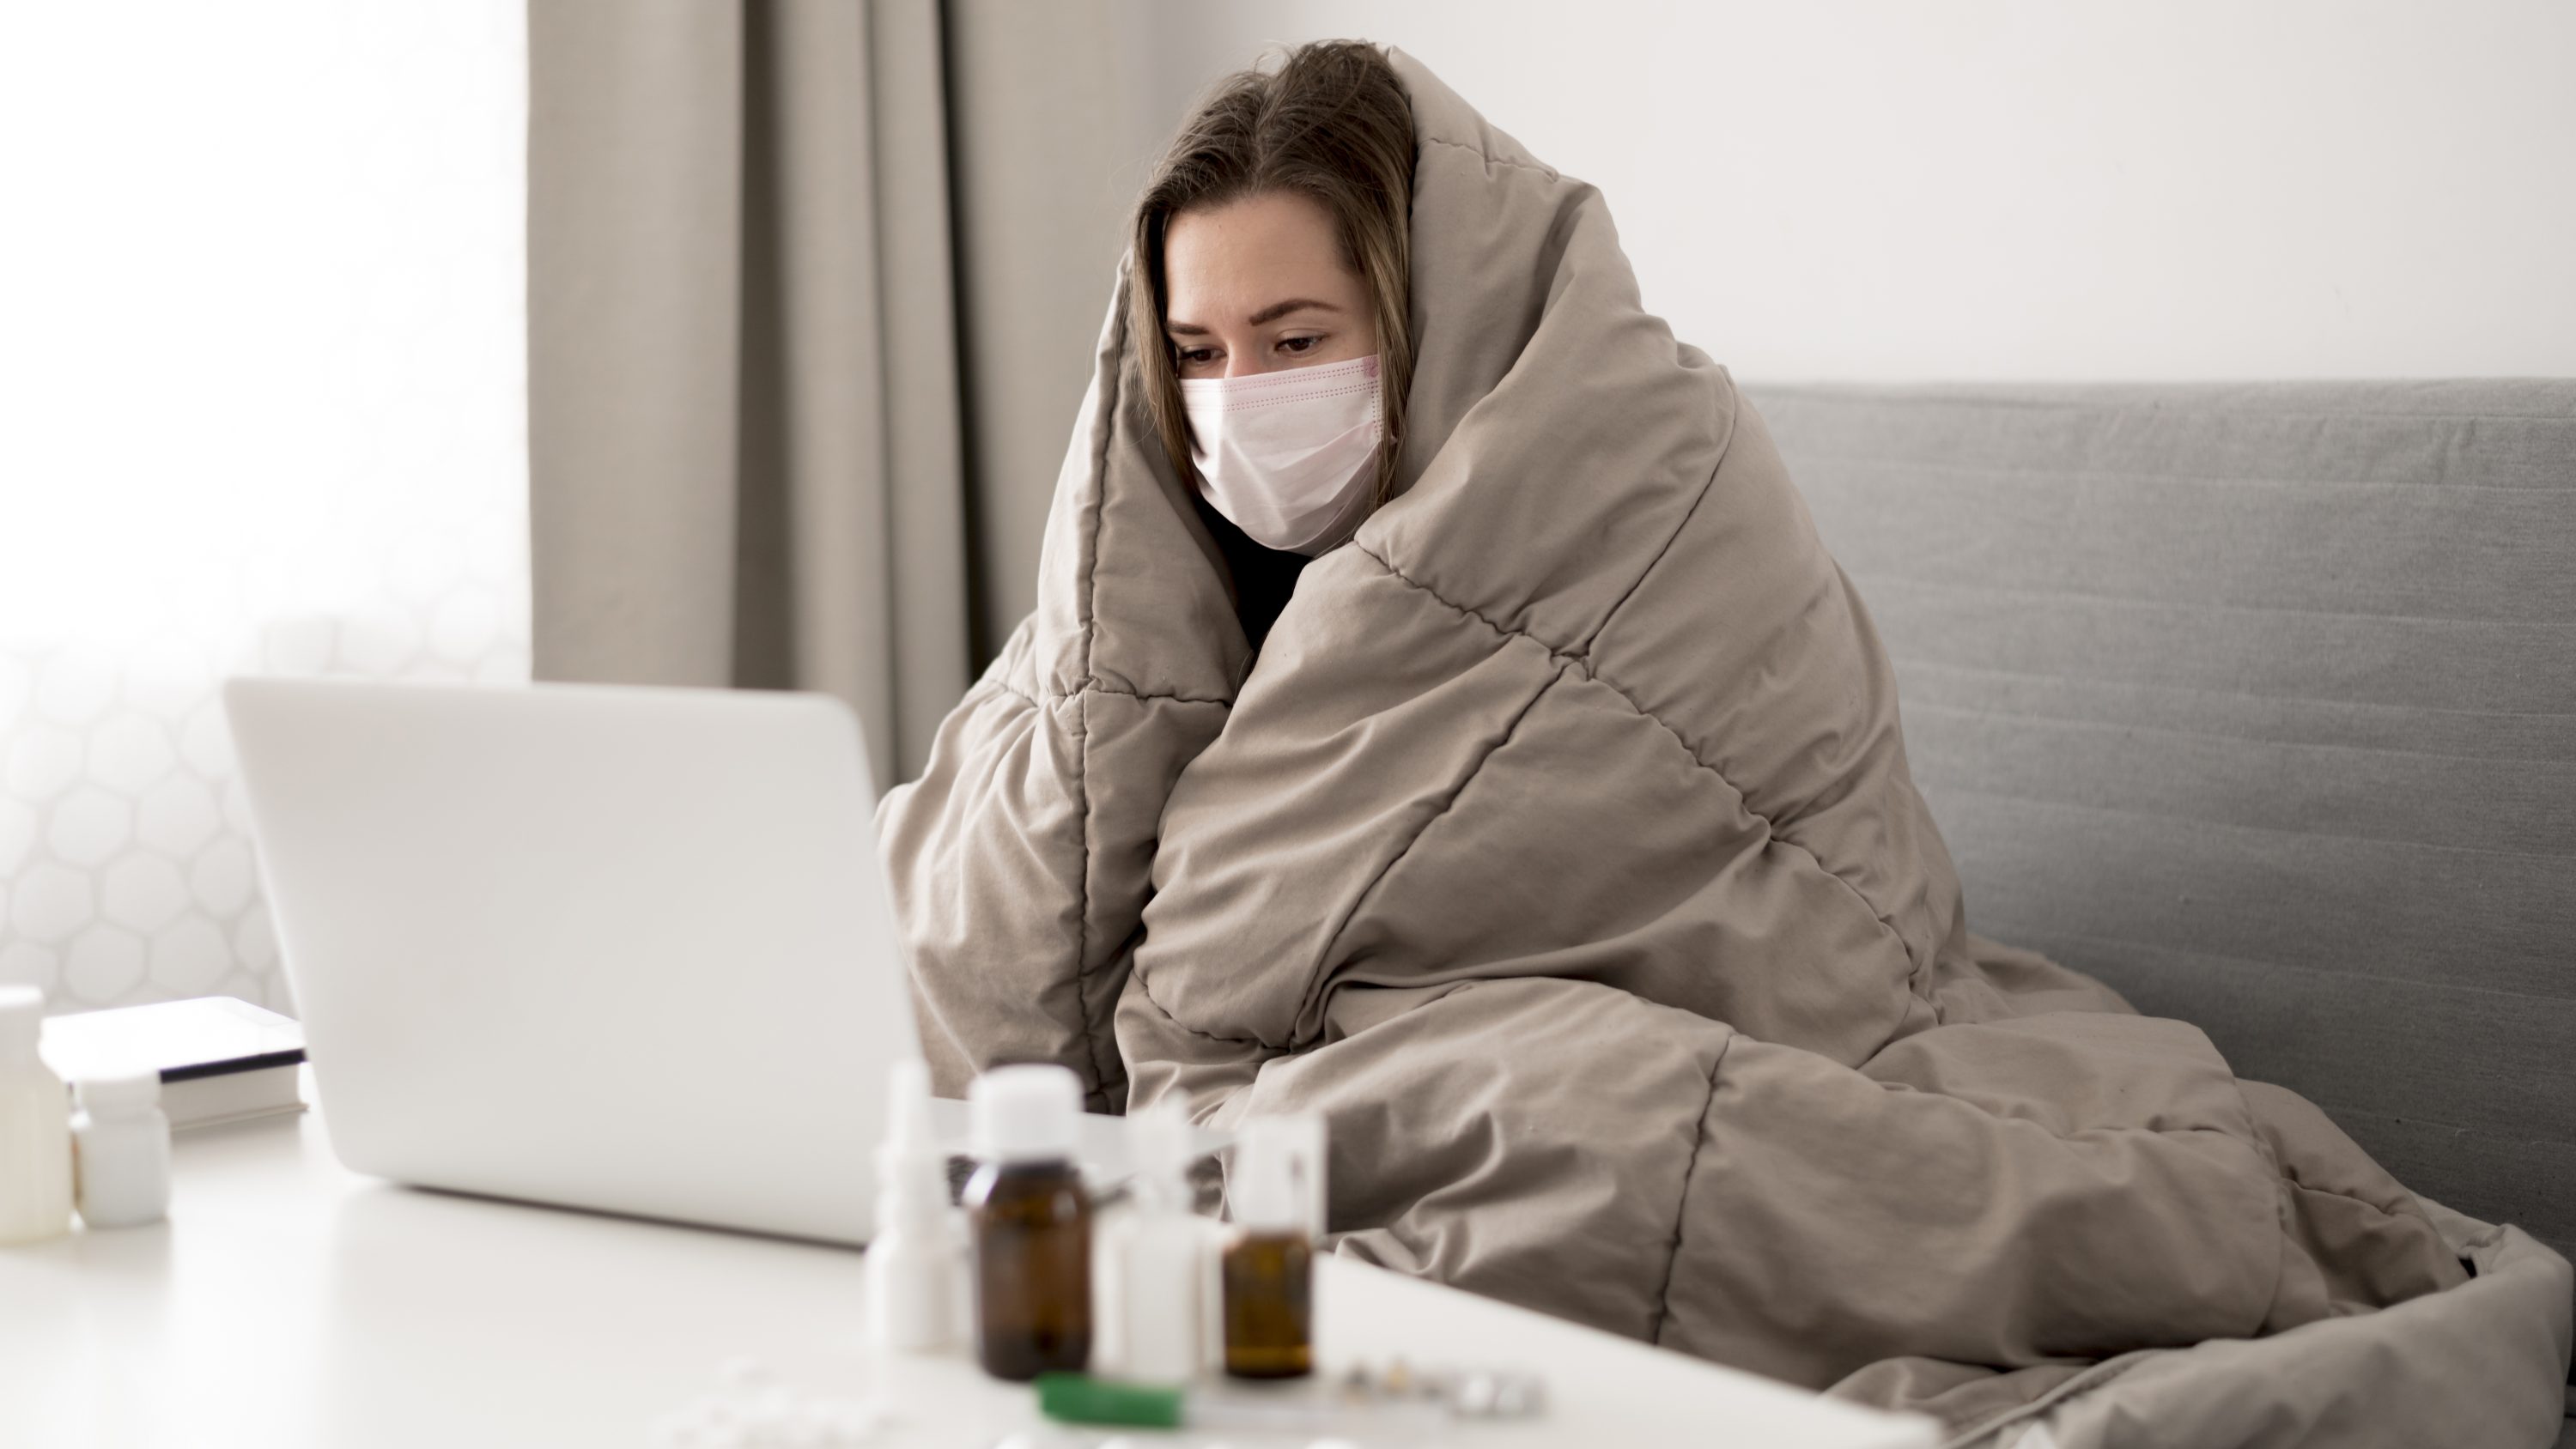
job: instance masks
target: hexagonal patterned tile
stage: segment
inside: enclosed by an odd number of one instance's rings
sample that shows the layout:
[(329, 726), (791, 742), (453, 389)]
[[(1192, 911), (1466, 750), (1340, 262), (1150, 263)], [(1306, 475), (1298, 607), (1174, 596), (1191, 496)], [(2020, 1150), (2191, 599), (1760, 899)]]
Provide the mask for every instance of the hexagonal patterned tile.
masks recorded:
[(89, 774), (110, 788), (126, 795), (136, 794), (171, 770), (177, 761), (166, 731), (158, 722), (138, 712), (128, 711), (115, 714), (90, 737)]
[(134, 990), (146, 977), (146, 955), (143, 941), (137, 934), (112, 925), (96, 924), (81, 932), (71, 943), (62, 963), (63, 979), (73, 994), (91, 1005), (114, 1004)]
[[(290, 1002), (272, 922), (260, 894), (249, 807), (214, 691), (223, 671), (194, 663), (186, 641), (163, 638), (128, 664), (123, 678), (87, 652), (60, 666), (53, 657), (0, 654), (0, 702), (14, 710), (0, 737), (0, 979), (36, 984), (63, 1006), (90, 1007), (221, 990), (281, 1007)], [(400, 661), (399, 677), (522, 681), (527, 677), (524, 620), (503, 618), (497, 599), (518, 594), (471, 580), (415, 605), (383, 603), (365, 621), (323, 622), (315, 643), (328, 668)]]
[(246, 838), (256, 838), (256, 828), (249, 801), (247, 788), (238, 776), (228, 776), (222, 784), (222, 812), (227, 825), (236, 833)]
[(198, 904), (213, 916), (228, 919), (240, 912), (249, 902), (256, 885), (254, 864), (249, 843), (237, 838), (227, 838), (213, 844), (199, 854), (190, 873), (190, 883)]
[(34, 808), (17, 800), (0, 798), (0, 880), (13, 876), (25, 861), (36, 839), (38, 816)]
[(181, 997), (211, 992), (233, 965), (229, 946), (220, 930), (210, 922), (194, 917), (184, 920), (157, 935), (152, 942), (150, 966), (154, 981)]
[(52, 810), (47, 843), (55, 858), (72, 865), (91, 868), (104, 862), (129, 843), (134, 809), (123, 799), (94, 785), (82, 784), (57, 801)]
[(213, 792), (203, 782), (187, 776), (174, 776), (152, 787), (141, 800), (136, 833), (146, 846), (183, 859), (205, 845), (223, 825), (219, 805)]
[(234, 765), (228, 728), (218, 701), (210, 698), (196, 707), (188, 717), (181, 735), (181, 753), (189, 767), (201, 777), (219, 779), (229, 775)]
[(0, 788), (19, 801), (41, 804), (68, 789), (80, 778), (84, 751), (81, 736), (58, 725), (42, 724), (19, 728), (5, 756), (5, 766), (0, 766)]
[(94, 912), (91, 883), (88, 875), (48, 859), (26, 870), (18, 877), (12, 892), (10, 924), (17, 936), (40, 943), (59, 942), (93, 918)]
[(55, 991), (59, 977), (59, 959), (51, 949), (23, 940), (0, 945), (0, 983), (32, 985), (50, 994)]
[(176, 864), (156, 855), (136, 854), (119, 861), (102, 876), (102, 905), (109, 920), (142, 933), (156, 931), (176, 918), (190, 905), (189, 885)]
[(268, 909), (264, 904), (255, 904), (248, 910), (234, 928), (233, 943), (235, 957), (251, 972), (261, 974), (274, 970), (278, 959), (278, 950)]

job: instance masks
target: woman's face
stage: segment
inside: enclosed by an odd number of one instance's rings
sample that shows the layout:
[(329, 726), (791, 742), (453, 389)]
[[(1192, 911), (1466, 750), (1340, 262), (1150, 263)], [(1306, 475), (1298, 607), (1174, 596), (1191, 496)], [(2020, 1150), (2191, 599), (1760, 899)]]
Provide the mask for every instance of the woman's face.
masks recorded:
[(1166, 328), (1181, 378), (1233, 378), (1365, 357), (1377, 351), (1376, 328), (1361, 277), (1344, 265), (1331, 218), (1321, 205), (1298, 193), (1271, 192), (1216, 207), (1185, 210), (1170, 217), (1165, 233)]

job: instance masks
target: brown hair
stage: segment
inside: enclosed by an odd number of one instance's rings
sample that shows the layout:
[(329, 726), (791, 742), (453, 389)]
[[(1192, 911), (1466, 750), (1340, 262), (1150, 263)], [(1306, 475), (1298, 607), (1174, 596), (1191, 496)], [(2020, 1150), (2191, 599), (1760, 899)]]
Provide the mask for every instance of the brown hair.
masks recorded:
[(1205, 92), (1143, 190), (1134, 217), (1130, 323), (1147, 398), (1177, 476), (1194, 487), (1198, 482), (1172, 347), (1165, 329), (1164, 241), (1170, 218), (1190, 208), (1216, 206), (1281, 190), (1317, 201), (1333, 219), (1346, 264), (1362, 279), (1375, 314), (1384, 432), (1374, 504), (1384, 504), (1392, 492), (1414, 355), (1409, 308), (1409, 218), (1416, 145), (1408, 91), (1379, 47), (1363, 41), (1331, 39), (1294, 48), (1274, 72), (1253, 67), (1222, 77)]

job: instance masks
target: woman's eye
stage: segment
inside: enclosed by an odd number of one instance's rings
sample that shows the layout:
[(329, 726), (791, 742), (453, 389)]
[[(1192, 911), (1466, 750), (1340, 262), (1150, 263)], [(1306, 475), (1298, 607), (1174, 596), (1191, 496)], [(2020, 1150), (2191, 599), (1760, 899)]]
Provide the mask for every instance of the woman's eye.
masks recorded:
[(1202, 365), (1211, 360), (1213, 354), (1210, 349), (1185, 349), (1179, 353), (1179, 361), (1186, 366)]
[(1321, 340), (1316, 337), (1297, 337), (1282, 340), (1280, 346), (1292, 349), (1292, 354), (1312, 350), (1313, 345)]

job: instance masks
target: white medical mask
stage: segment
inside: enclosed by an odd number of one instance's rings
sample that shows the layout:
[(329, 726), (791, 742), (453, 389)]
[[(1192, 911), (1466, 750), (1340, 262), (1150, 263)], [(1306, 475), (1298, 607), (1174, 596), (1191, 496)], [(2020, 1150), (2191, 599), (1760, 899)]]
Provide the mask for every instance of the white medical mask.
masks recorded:
[(1235, 378), (1181, 379), (1179, 386), (1194, 437), (1193, 455), (1212, 506), (1265, 547), (1315, 555), (1337, 544), (1353, 533), (1373, 493), (1382, 428), (1378, 355)]

